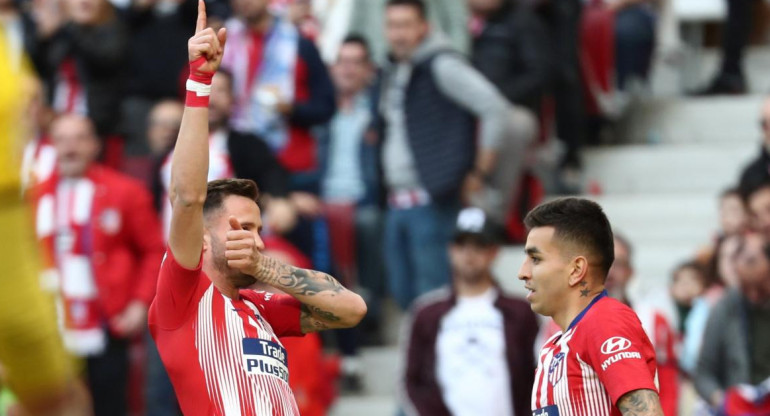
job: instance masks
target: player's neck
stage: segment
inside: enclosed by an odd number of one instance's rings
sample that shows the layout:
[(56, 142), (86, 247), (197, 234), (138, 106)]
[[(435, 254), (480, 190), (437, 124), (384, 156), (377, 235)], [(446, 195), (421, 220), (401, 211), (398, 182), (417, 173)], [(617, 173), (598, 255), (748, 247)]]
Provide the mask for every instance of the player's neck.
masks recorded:
[(578, 291), (569, 299), (562, 313), (553, 317), (554, 321), (565, 333), (569, 326), (577, 317), (582, 312), (589, 306), (594, 299), (602, 293), (604, 287), (602, 287), (597, 290), (587, 293)]
[(215, 268), (208, 266), (204, 263), (203, 271), (209, 278), (212, 282), (216, 289), (225, 296), (236, 301), (239, 297), (239, 289), (235, 287), (227, 281), (226, 277), (222, 275)]
[(239, 295), (239, 289), (227, 284), (220, 284), (214, 283), (214, 284), (218, 291), (228, 298), (232, 300), (238, 300), (240, 296)]

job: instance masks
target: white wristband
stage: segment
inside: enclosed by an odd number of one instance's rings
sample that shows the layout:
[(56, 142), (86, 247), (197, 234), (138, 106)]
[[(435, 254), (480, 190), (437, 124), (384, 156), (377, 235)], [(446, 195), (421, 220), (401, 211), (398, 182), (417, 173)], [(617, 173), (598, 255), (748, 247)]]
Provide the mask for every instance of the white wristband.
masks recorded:
[(210, 95), (211, 89), (211, 85), (202, 83), (189, 79), (186, 82), (186, 87), (187, 91), (193, 92), (199, 97), (206, 97)]

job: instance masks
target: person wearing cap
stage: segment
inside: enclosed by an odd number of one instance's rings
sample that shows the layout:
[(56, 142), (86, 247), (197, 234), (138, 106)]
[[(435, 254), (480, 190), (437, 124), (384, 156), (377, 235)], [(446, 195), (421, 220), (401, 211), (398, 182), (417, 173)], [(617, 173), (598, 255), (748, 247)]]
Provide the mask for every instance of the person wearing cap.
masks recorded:
[(480, 208), (465, 208), (458, 215), (453, 236), (448, 249), (452, 273), (451, 285), (426, 293), (414, 302), (405, 330), (405, 371), (402, 378), (401, 404), (407, 415), (523, 415), (529, 413), (531, 388), (534, 382), (535, 361), (532, 353), (538, 329), (537, 319), (526, 301), (504, 294), (492, 274), (491, 267), (497, 256), (502, 234), (500, 225), (493, 223)]

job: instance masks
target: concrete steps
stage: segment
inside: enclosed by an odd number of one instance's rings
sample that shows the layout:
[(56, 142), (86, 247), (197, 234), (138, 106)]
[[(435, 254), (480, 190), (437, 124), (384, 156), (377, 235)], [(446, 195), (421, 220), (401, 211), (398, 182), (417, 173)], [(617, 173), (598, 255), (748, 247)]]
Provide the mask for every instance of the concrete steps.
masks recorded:
[(732, 185), (737, 181), (740, 168), (750, 161), (758, 151), (757, 146), (749, 145), (715, 144), (669, 144), (656, 146), (650, 145), (628, 145), (588, 149), (584, 156), (585, 175), (587, 180), (598, 182), (604, 194), (637, 194), (642, 195), (654, 193), (696, 192), (713, 193)]
[(732, 96), (696, 98), (663, 98), (651, 99), (637, 103), (633, 112), (623, 123), (623, 141), (627, 143), (671, 144), (721, 144), (735, 146), (753, 146), (760, 140), (761, 134), (759, 123), (761, 106), (764, 100), (764, 95)]
[(330, 412), (330, 416), (395, 416), (397, 408), (396, 391), (398, 378), (402, 367), (401, 355), (395, 345), (386, 347), (379, 347), (361, 348), (360, 355), (365, 370), (363, 383), (365, 388), (365, 395), (357, 396), (343, 396), (336, 401)]

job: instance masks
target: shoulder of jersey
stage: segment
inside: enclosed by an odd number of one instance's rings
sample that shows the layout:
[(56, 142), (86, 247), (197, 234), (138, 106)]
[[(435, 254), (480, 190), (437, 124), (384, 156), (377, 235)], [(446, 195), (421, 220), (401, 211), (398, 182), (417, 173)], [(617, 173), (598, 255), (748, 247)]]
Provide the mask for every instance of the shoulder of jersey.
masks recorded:
[(590, 322), (595, 320), (606, 323), (608, 320), (613, 321), (619, 320), (626, 321), (630, 321), (634, 322), (639, 320), (636, 313), (628, 306), (613, 298), (606, 297), (595, 304), (592, 307), (587, 313), (583, 320)]

